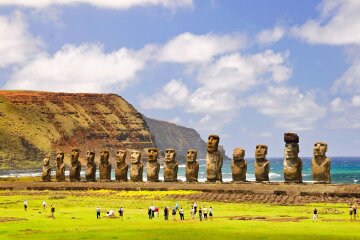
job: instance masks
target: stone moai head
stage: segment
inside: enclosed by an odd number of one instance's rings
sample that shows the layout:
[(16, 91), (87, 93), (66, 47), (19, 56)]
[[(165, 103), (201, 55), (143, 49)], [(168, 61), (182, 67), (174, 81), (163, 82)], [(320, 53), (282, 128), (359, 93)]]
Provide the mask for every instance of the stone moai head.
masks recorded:
[(197, 158), (197, 151), (194, 149), (190, 149), (187, 151), (186, 160), (188, 162), (195, 162)]
[(71, 163), (77, 163), (78, 161), (79, 156), (80, 152), (80, 150), (76, 148), (74, 149), (72, 149), (71, 156)]
[(50, 156), (46, 156), (43, 160), (43, 165), (45, 166), (49, 166), (50, 162)]
[(95, 151), (91, 150), (92, 151), (87, 151), (86, 157), (87, 163), (94, 163), (95, 159)]
[(255, 155), (256, 159), (265, 159), (266, 157), (268, 148), (267, 145), (259, 144), (260, 145), (256, 145)]
[(117, 151), (116, 156), (116, 162), (119, 163), (123, 163), (125, 162), (127, 153), (126, 150), (123, 150), (121, 149)]
[(56, 157), (56, 161), (58, 165), (59, 163), (59, 165), (63, 163), (64, 157), (64, 152), (57, 152)]
[(233, 152), (233, 160), (235, 161), (239, 161), (243, 160), (245, 155), (245, 151), (244, 149), (239, 147), (240, 148), (235, 148)]
[(287, 143), (285, 144), (285, 148), (284, 152), (285, 158), (291, 159), (292, 158), (296, 158), (298, 157), (299, 149), (299, 145), (296, 143)]
[(130, 161), (133, 165), (134, 164), (140, 163), (141, 159), (141, 151), (137, 150), (132, 150), (130, 153)]
[(218, 151), (219, 140), (220, 140), (219, 136), (217, 135), (209, 135), (207, 145), (207, 150), (209, 153), (213, 153)]
[(313, 153), (315, 157), (320, 156), (326, 156), (327, 148), (327, 144), (322, 142), (318, 142), (314, 144)]
[(151, 162), (156, 162), (158, 158), (159, 150), (156, 148), (148, 148), (147, 153), (148, 151), (148, 161)]
[(175, 149), (168, 148), (170, 149), (166, 149), (165, 152), (165, 157), (164, 161), (169, 162), (173, 162), (175, 161), (176, 153)]
[(100, 162), (104, 164), (108, 162), (109, 156), (109, 151), (105, 150), (102, 150), (100, 156)]

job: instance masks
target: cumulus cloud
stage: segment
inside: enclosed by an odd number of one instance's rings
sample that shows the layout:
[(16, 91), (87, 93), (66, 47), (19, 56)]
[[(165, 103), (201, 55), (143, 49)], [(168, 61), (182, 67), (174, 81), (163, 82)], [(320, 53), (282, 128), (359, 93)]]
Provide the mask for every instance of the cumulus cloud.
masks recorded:
[(102, 1), (96, 0), (30, 0), (32, 1), (26, 0), (0, 0), (0, 5), (7, 6), (19, 6), (31, 8), (45, 8), (56, 5), (58, 6), (63, 5), (67, 5), (88, 4), (94, 6), (103, 8), (120, 9), (128, 9), (132, 7), (147, 6), (156, 6), (156, 5), (168, 8), (189, 7), (193, 6), (193, 0), (100, 0)]
[(356, 0), (324, 0), (319, 6), (320, 14), (319, 18), (307, 21), (306, 23), (301, 26), (295, 26), (291, 31), (293, 35), (309, 43), (316, 44), (344, 45), (353, 44), (360, 44), (360, 1)]
[(168, 42), (160, 49), (158, 56), (158, 61), (163, 61), (179, 63), (197, 63), (206, 62), (210, 61), (214, 57), (218, 55), (238, 50), (246, 45), (246, 39), (243, 35), (239, 34), (229, 35), (219, 35), (210, 33), (203, 35), (196, 35), (187, 32), (179, 35)]
[(53, 55), (43, 54), (26, 63), (26, 64), (15, 71), (11, 78), (5, 85), (5, 89), (24, 89), (35, 90), (56, 91), (79, 92), (105, 92), (114, 87), (118, 89), (122, 89), (128, 85), (136, 77), (136, 73), (144, 68), (144, 63), (141, 57), (137, 53), (125, 48), (106, 54), (100, 45), (92, 44), (84, 44), (79, 46), (67, 45)]
[(333, 86), (333, 90), (340, 92), (360, 93), (360, 60), (354, 60), (354, 61), (351, 65), (339, 79), (337, 79)]
[(28, 31), (23, 15), (19, 12), (15, 12), (10, 16), (0, 16), (0, 68), (3, 68), (13, 64), (17, 64), (21, 63), (25, 61), (31, 57), (38, 51), (42, 44), (41, 39), (33, 37)]
[(277, 42), (284, 37), (285, 33), (286, 32), (284, 28), (280, 26), (275, 26), (275, 27), (271, 29), (267, 29), (263, 30), (257, 34), (256, 39), (257, 43), (258, 43), (261, 45), (268, 45)]
[(333, 128), (360, 128), (360, 95), (355, 95), (347, 99), (343, 99), (339, 97), (337, 97), (331, 101), (330, 106), (332, 113), (331, 117), (329, 121), (329, 125)]

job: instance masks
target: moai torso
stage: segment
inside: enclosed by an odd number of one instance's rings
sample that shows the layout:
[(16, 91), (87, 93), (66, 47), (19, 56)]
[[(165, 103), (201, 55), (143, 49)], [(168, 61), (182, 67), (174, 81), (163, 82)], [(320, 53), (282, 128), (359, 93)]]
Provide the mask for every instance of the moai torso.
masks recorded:
[(177, 178), (178, 167), (178, 163), (179, 162), (175, 161), (176, 155), (176, 153), (174, 149), (167, 149), (165, 150), (164, 169), (164, 181), (167, 182), (174, 182), (178, 181)]
[(70, 174), (70, 181), (72, 182), (76, 181), (80, 181), (81, 179), (80, 175), (81, 169), (81, 164), (79, 160), (79, 153), (80, 153), (79, 149), (73, 149), (71, 153), (71, 157)]
[(208, 139), (207, 148), (206, 163), (206, 167), (207, 181), (210, 182), (222, 181), (222, 174), (221, 170), (223, 162), (223, 153), (218, 150), (219, 138), (217, 135), (210, 135)]
[(324, 183), (330, 183), (331, 181), (330, 169), (331, 163), (331, 159), (326, 156), (327, 148), (327, 143), (318, 142), (314, 144), (313, 152), (314, 156), (312, 160), (312, 173), (313, 179), (315, 182)]
[(52, 169), (50, 165), (50, 156), (46, 156), (48, 157), (45, 157), (43, 161), (42, 176), (42, 181), (45, 182), (50, 182), (51, 180), (51, 169)]
[(128, 165), (126, 162), (126, 150), (118, 150), (116, 155), (115, 174), (115, 179), (119, 181), (127, 181)]
[(143, 180), (143, 165), (141, 162), (141, 152), (137, 150), (132, 150), (130, 153), (130, 180), (134, 182), (142, 182)]
[(101, 150), (100, 161), (99, 170), (100, 180), (105, 181), (110, 181), (111, 179), (111, 164), (109, 161), (109, 151), (105, 150), (103, 150), (102, 152)]
[(156, 148), (149, 148), (148, 151), (148, 160), (146, 164), (147, 180), (147, 181), (152, 182), (158, 182), (159, 180), (159, 175), (160, 165), (157, 160), (159, 152), (160, 151)]
[(284, 135), (284, 139), (286, 143), (285, 145), (284, 156), (285, 154), (284, 161), (284, 176), (285, 182), (301, 183), (302, 181), (302, 161), (298, 156), (299, 150), (299, 146), (298, 144), (299, 140), (298, 136), (294, 133), (285, 133)]
[(56, 179), (58, 182), (62, 182), (65, 181), (65, 170), (64, 157), (64, 153), (62, 152), (58, 152), (56, 156)]
[(269, 162), (266, 158), (267, 150), (268, 149), (266, 145), (258, 145), (256, 146), (255, 155), (255, 165), (254, 163), (255, 169), (255, 174), (256, 182), (268, 182), (269, 180), (269, 171), (270, 165), (269, 167)]
[(85, 175), (86, 177), (86, 181), (90, 181), (95, 182), (96, 180), (96, 172), (95, 155), (95, 151), (88, 151), (87, 154), (87, 162)]
[(246, 181), (247, 163), (245, 159), (244, 158), (245, 154), (245, 150), (241, 148), (235, 148), (233, 152), (232, 171), (232, 175), (233, 181), (240, 182), (244, 182)]
[(197, 182), (198, 180), (199, 164), (197, 161), (197, 151), (193, 149), (189, 149), (191, 150), (188, 150), (186, 158), (186, 181), (189, 182)]

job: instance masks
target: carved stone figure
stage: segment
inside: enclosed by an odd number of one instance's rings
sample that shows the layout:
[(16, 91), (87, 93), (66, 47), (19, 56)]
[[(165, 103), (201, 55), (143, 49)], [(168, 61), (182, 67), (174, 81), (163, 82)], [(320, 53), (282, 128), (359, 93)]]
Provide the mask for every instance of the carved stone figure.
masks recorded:
[(95, 151), (88, 151), (86, 161), (87, 159), (86, 171), (85, 175), (86, 177), (86, 181), (90, 181), (95, 182), (96, 180), (96, 169), (97, 167), (94, 161), (95, 161)]
[(159, 180), (159, 175), (160, 165), (157, 160), (158, 158), (159, 150), (156, 148), (148, 148), (148, 160), (146, 164), (147, 177), (147, 181), (152, 182), (158, 182)]
[(300, 183), (302, 182), (302, 160), (298, 157), (299, 149), (299, 143), (298, 145), (299, 139), (296, 133), (285, 133), (284, 135), (284, 139), (286, 143), (285, 145), (284, 156), (285, 154), (284, 161), (284, 176), (285, 182), (289, 182)]
[(130, 180), (134, 182), (142, 182), (143, 180), (143, 165), (141, 162), (141, 151), (136, 150), (132, 150), (130, 153)]
[(56, 159), (56, 179), (58, 182), (62, 182), (65, 181), (65, 171), (64, 156), (64, 152), (57, 152)]
[(128, 165), (125, 161), (126, 159), (126, 150), (118, 150), (116, 156), (115, 175), (115, 179), (119, 181), (127, 181)]
[(167, 149), (165, 150), (164, 167), (164, 181), (167, 182), (174, 182), (178, 181), (177, 178), (178, 167), (178, 163), (175, 159), (176, 157), (176, 153), (175, 149)]
[(242, 148), (235, 148), (233, 152), (232, 171), (232, 175), (233, 181), (240, 182), (244, 182), (246, 181), (247, 163), (245, 159), (244, 158), (245, 154), (245, 150)]
[(255, 174), (256, 182), (268, 182), (269, 180), (269, 170), (270, 166), (269, 162), (266, 158), (268, 147), (265, 145), (259, 144), (261, 145), (256, 145), (255, 156), (256, 160), (255, 161)]
[(330, 183), (331, 181), (330, 169), (331, 163), (331, 159), (326, 156), (327, 148), (327, 144), (322, 142), (318, 142), (314, 144), (313, 153), (314, 157), (312, 160), (312, 173), (313, 179), (315, 182), (324, 183)]
[(206, 165), (207, 181), (210, 182), (214, 182), (218, 181), (222, 182), (222, 174), (221, 170), (223, 163), (223, 153), (218, 150), (218, 146), (220, 138), (216, 135), (209, 135), (207, 145)]
[(186, 181), (189, 182), (197, 182), (198, 180), (199, 164), (197, 161), (197, 151), (193, 149), (189, 149), (187, 152), (186, 159)]
[(50, 156), (46, 156), (43, 161), (42, 176), (42, 181), (45, 182), (50, 182), (51, 180), (51, 171), (52, 167), (50, 165)]
[(80, 181), (81, 179), (80, 175), (81, 169), (81, 164), (79, 160), (78, 160), (79, 158), (80, 150), (76, 148), (72, 150), (71, 155), (70, 175), (70, 181), (72, 182), (76, 181)]
[(109, 151), (106, 150), (102, 150), (100, 156), (100, 161), (99, 170), (100, 180), (105, 181), (110, 181), (111, 179), (111, 164), (109, 161)]

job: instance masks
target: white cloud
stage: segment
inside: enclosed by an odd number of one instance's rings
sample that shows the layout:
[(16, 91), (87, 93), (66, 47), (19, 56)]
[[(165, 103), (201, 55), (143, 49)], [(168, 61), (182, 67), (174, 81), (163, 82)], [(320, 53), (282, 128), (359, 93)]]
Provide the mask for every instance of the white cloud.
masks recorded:
[(285, 29), (283, 27), (279, 26), (275, 26), (275, 27), (271, 29), (267, 29), (263, 30), (257, 34), (256, 39), (257, 42), (261, 45), (268, 45), (277, 42), (284, 37), (285, 33)]
[(360, 107), (360, 95), (356, 95), (352, 97), (351, 101), (352, 105), (356, 107)]
[(348, 99), (342, 99), (339, 97), (335, 98), (330, 104), (330, 109), (332, 110), (332, 114), (329, 119), (329, 123), (330, 127), (335, 128), (360, 128), (360, 95), (355, 95)]
[(27, 26), (23, 18), (23, 15), (19, 12), (14, 12), (10, 17), (4, 16), (0, 16), (0, 68), (6, 67), (12, 64), (17, 64), (21, 63), (25, 61), (31, 57), (38, 51), (42, 44), (41, 40), (32, 36), (28, 31)]
[(343, 106), (343, 102), (341, 98), (338, 97), (334, 99), (330, 102), (330, 107), (332, 111), (337, 112), (342, 112), (344, 110)]
[(187, 32), (179, 35), (168, 42), (163, 46), (159, 53), (158, 58), (159, 61), (163, 61), (179, 63), (196, 63), (207, 62), (211, 60), (215, 56), (230, 52), (235, 51), (245, 46), (246, 40), (244, 36), (239, 34), (229, 35), (218, 35), (209, 33), (205, 35), (196, 35)]
[(336, 81), (333, 86), (333, 90), (340, 92), (353, 92), (360, 93), (360, 60), (355, 60), (342, 76), (338, 79)]
[(353, 44), (360, 44), (360, 1), (356, 0), (324, 0), (319, 7), (320, 11), (319, 19), (307, 21), (303, 26), (297, 26), (292, 29), (292, 34), (297, 37), (309, 43), (316, 44), (344, 45)]
[(67, 45), (53, 55), (42, 54), (17, 69), (5, 86), (6, 89), (23, 89), (53, 91), (80, 92), (105, 92), (113, 88), (122, 89), (128, 84), (136, 78), (136, 73), (145, 67), (141, 57), (137, 53), (125, 48), (109, 53), (105, 53), (100, 45), (90, 44), (84, 44), (79, 46)]
[(103, 8), (122, 9), (128, 9), (132, 7), (145, 6), (156, 6), (156, 5), (168, 8), (189, 7), (193, 6), (193, 0), (30, 0), (0, 0), (0, 5), (7, 6), (21, 6), (31, 8), (46, 8), (50, 6), (59, 5), (57, 6), (63, 5), (67, 5), (88, 4), (94, 6)]

